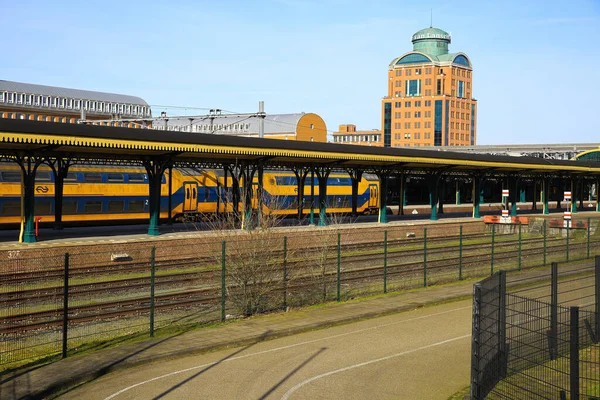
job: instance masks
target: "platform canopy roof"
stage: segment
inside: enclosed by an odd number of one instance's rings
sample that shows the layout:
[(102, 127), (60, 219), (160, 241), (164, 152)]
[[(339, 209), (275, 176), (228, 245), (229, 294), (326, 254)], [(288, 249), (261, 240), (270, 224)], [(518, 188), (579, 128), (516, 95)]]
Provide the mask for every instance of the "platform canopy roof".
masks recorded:
[(293, 167), (326, 166), (334, 168), (359, 168), (365, 171), (407, 171), (440, 172), (459, 174), (481, 173), (531, 175), (547, 174), (562, 176), (572, 174), (589, 179), (600, 175), (600, 163), (592, 162), (542, 159), (531, 157), (519, 157), (461, 153), (446, 151), (372, 147), (337, 144), (237, 137), (181, 132), (169, 132), (100, 126), (53, 123), (24, 120), (0, 119), (0, 158), (6, 161), (17, 156), (33, 155), (51, 157), (67, 157), (88, 162), (96, 160), (113, 163), (157, 159), (170, 159), (177, 165), (191, 164), (213, 166), (243, 162), (263, 162), (265, 166), (287, 168)]

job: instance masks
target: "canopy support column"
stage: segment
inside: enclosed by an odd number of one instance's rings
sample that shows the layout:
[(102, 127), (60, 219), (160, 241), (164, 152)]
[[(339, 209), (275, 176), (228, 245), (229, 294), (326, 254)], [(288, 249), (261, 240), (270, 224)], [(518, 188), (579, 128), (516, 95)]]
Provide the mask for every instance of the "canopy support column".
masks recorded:
[(472, 192), (473, 214), (473, 218), (481, 218), (480, 212), (481, 195), (480, 197), (481, 187), (483, 179), (479, 174), (474, 174), (476, 175), (472, 175)]
[(549, 194), (550, 183), (551, 183), (550, 179), (545, 176), (544, 176), (542, 180), (542, 199), (541, 199), (543, 203), (543, 214), (545, 215), (549, 214)]
[(318, 226), (326, 226), (327, 224), (326, 214), (327, 204), (327, 183), (329, 175), (331, 171), (331, 167), (316, 167), (315, 171), (317, 175), (319, 186), (319, 219)]
[(303, 216), (304, 196), (304, 191), (306, 178), (311, 169), (307, 168), (304, 168), (293, 168), (292, 170), (296, 176), (297, 184), (297, 198), (298, 220), (299, 222), (302, 221)]
[(439, 189), (440, 183), (441, 173), (436, 173), (434, 174), (429, 174), (426, 179), (429, 190), (430, 196), (431, 209), (430, 220), (438, 220), (438, 213), (439, 193)]
[(157, 236), (160, 234), (158, 225), (159, 221), (161, 205), (161, 185), (164, 172), (171, 161), (160, 159), (150, 159), (142, 161), (148, 175), (149, 191), (149, 223), (148, 236)]
[(67, 177), (69, 168), (71, 165), (71, 158), (63, 159), (62, 157), (58, 157), (53, 161), (48, 161), (48, 164), (52, 170), (54, 177), (55, 184), (54, 185), (54, 202), (55, 206), (54, 213), (54, 230), (63, 230), (62, 214), (63, 215), (62, 209), (63, 207), (64, 185), (64, 179)]
[(376, 174), (379, 178), (380, 187), (379, 192), (379, 214), (378, 223), (388, 223), (387, 214), (387, 195), (389, 171), (381, 171)]
[(510, 211), (510, 216), (517, 216), (517, 200), (518, 182), (518, 178), (513, 176), (508, 177), (509, 192), (510, 204), (511, 202)]
[(17, 155), (16, 160), (21, 169), (22, 175), (21, 218), (21, 229), (22, 237), (20, 241), (27, 243), (36, 243), (35, 228), (35, 192), (34, 188), (35, 184), (35, 177), (37, 169), (42, 163), (43, 159), (39, 157), (27, 154), (28, 155)]
[(352, 191), (351, 202), (352, 210), (351, 215), (354, 220), (358, 217), (357, 213), (358, 199), (358, 189), (359, 183), (362, 178), (363, 170), (356, 168), (352, 169), (348, 169), (346, 170), (349, 175), (351, 179)]

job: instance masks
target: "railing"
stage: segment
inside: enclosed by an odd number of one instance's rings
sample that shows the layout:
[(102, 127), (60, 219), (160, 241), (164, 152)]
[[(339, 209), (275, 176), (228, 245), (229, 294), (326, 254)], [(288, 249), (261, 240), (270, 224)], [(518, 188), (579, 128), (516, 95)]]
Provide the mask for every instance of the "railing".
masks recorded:
[(536, 298), (527, 297), (521, 293), (532, 289), (522, 289), (516, 293), (508, 293), (506, 287), (506, 273), (502, 271), (474, 285), (471, 385), (471, 399), (563, 399), (600, 398), (600, 256), (596, 256), (595, 265), (587, 271), (583, 270), (565, 279), (559, 278), (557, 263), (552, 263), (550, 293)]

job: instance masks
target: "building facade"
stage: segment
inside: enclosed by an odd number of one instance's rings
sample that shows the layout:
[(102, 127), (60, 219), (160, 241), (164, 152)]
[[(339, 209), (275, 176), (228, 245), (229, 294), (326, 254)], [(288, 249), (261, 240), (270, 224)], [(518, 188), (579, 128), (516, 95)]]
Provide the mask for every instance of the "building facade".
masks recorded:
[(382, 99), (382, 121), (383, 143), (384, 147), (463, 146), (476, 146), (476, 125), (477, 102), (473, 96), (473, 71), (471, 61), (465, 53), (449, 53), (450, 35), (441, 29), (430, 27), (419, 31), (412, 36), (413, 50), (396, 58), (389, 64), (387, 96)]
[(339, 131), (333, 133), (333, 142), (336, 143), (360, 145), (375, 146), (382, 147), (383, 143), (381, 131), (377, 129), (357, 131), (355, 125), (351, 124), (347, 124), (345, 125), (339, 125)]
[[(259, 137), (259, 115), (220, 115), (216, 115), (180, 117), (167, 117), (154, 120), (152, 128), (158, 130), (237, 136), (252, 137)], [(319, 115), (312, 113), (295, 113), (293, 114), (265, 114), (264, 119), (264, 138), (275, 139), (323, 142), (327, 142), (327, 131), (325, 122)]]
[(77, 123), (80, 119), (91, 120), (116, 120), (112, 122), (105, 122), (104, 125), (137, 127), (142, 127), (144, 124), (130, 122), (124, 123), (115, 121), (120, 119), (137, 120), (151, 119), (151, 108), (143, 99), (133, 96), (49, 86), (0, 80), (0, 117), (5, 118), (10, 118), (34, 120), (52, 122)]

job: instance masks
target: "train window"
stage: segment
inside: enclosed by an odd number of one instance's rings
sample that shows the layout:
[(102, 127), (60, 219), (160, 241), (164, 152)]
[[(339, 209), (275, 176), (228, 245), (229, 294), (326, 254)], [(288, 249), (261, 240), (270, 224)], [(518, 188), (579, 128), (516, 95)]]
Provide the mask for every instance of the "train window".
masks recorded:
[(6, 171), (1, 173), (2, 181), (7, 182), (21, 182), (21, 171)]
[(101, 183), (102, 181), (102, 174), (97, 172), (86, 172), (82, 175), (84, 175), (84, 182), (97, 183)]
[(102, 211), (102, 202), (98, 200), (89, 200), (85, 202), (84, 211), (86, 213), (101, 213)]
[(50, 171), (37, 171), (36, 174), (35, 181), (38, 182), (51, 182), (52, 180), (52, 175)]
[(21, 214), (21, 205), (20, 201), (6, 201), (2, 203), (0, 214), (3, 216), (17, 216)]
[(108, 202), (108, 212), (123, 212), (125, 209), (125, 202), (122, 200), (111, 200), (109, 201)]
[(107, 178), (108, 182), (124, 182), (124, 175), (121, 173), (107, 173)]
[(204, 192), (204, 201), (208, 201), (210, 197), (210, 189), (207, 187), (205, 187)]
[(190, 199), (190, 192), (189, 188), (186, 188), (186, 199)]
[(52, 213), (52, 203), (48, 200), (35, 200), (34, 211), (36, 216), (39, 215), (51, 215)]
[(145, 204), (146, 203), (142, 200), (129, 200), (128, 207), (128, 211), (131, 212), (144, 212)]
[(78, 179), (77, 178), (77, 173), (73, 172), (69, 172), (65, 178), (64, 179), (65, 182), (71, 182), (75, 181), (75, 183)]
[(77, 208), (78, 202), (74, 200), (63, 200), (62, 208), (63, 214), (76, 214), (77, 212), (78, 206)]
[(132, 182), (142, 183), (145, 181), (144, 176), (144, 174), (140, 173), (129, 173), (128, 176), (128, 181), (134, 183)]
[(192, 198), (195, 199), (197, 198), (197, 191), (196, 187), (193, 187), (192, 190)]

